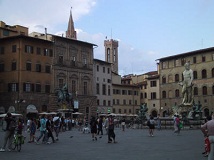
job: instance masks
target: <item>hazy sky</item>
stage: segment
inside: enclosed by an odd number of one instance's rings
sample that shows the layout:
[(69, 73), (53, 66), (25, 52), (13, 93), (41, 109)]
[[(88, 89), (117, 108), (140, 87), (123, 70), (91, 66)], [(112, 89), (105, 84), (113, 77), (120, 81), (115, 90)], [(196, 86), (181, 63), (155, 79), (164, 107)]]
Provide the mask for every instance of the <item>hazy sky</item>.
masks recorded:
[(0, 0), (0, 21), (4, 21), (7, 25), (22, 25), (28, 27), (30, 33), (34, 31), (39, 32), (45, 32), (44, 28), (47, 28), (48, 33), (59, 35), (66, 32), (71, 8), (74, 22), (74, 26), (77, 31), (77, 40), (90, 42), (98, 45), (94, 53), (94, 58), (104, 60), (104, 42), (105, 38), (119, 40), (119, 72), (121, 75), (128, 74), (141, 74), (147, 72), (156, 70), (157, 66), (155, 60), (164, 57), (210, 47), (214, 46), (214, 0)]

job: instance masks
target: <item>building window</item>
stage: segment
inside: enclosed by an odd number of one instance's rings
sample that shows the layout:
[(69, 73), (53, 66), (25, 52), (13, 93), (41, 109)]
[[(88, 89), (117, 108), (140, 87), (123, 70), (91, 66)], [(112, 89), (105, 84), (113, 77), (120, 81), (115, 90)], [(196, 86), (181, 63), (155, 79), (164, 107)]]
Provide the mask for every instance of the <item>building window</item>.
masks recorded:
[(212, 68), (212, 79), (214, 76), (214, 68)]
[(150, 87), (156, 87), (157, 86), (156, 81), (150, 81)]
[(143, 99), (143, 93), (140, 93), (140, 98)]
[(115, 105), (115, 99), (113, 99), (113, 105)]
[(103, 106), (106, 106), (106, 100), (103, 100)]
[(4, 72), (4, 63), (0, 63), (0, 72)]
[(24, 83), (23, 86), (23, 91), (25, 92), (29, 92), (34, 91), (34, 85), (30, 83)]
[(62, 66), (63, 62), (63, 56), (61, 55), (59, 55), (59, 59), (58, 60), (59, 64), (61, 64)]
[(197, 71), (193, 71), (193, 79), (197, 79)]
[(205, 69), (203, 69), (202, 72), (202, 78), (207, 78), (207, 73)]
[(41, 64), (36, 64), (36, 72), (41, 72)]
[(97, 72), (99, 72), (99, 65), (97, 65)]
[(116, 48), (114, 48), (114, 53), (113, 58), (113, 62), (116, 62)]
[(179, 74), (175, 74), (175, 82), (179, 82)]
[(151, 92), (151, 99), (156, 99), (156, 92)]
[(27, 45), (25, 45), (25, 52), (28, 53), (32, 53), (33, 55), (33, 46)]
[(4, 72), (4, 63), (0, 63), (0, 72)]
[(193, 92), (194, 95), (198, 95), (198, 88), (196, 87), (194, 87)]
[(31, 62), (27, 62), (26, 65), (26, 69), (27, 71), (31, 71)]
[(132, 103), (131, 99), (130, 101), (129, 99), (129, 105), (133, 104)]
[(197, 63), (197, 61), (196, 57), (193, 57), (193, 63)]
[(162, 78), (162, 83), (165, 84), (166, 82), (166, 77), (164, 75)]
[(4, 54), (4, 47), (0, 47), (0, 54)]
[(101, 105), (99, 103), (101, 102), (97, 99), (97, 105)]
[(108, 104), (108, 106), (111, 106), (111, 101), (109, 99)]
[(11, 69), (12, 71), (16, 70), (16, 62), (12, 62)]
[(147, 93), (144, 93), (144, 98), (147, 98)]
[(126, 105), (126, 99), (123, 100), (123, 105)]
[(76, 80), (72, 80), (71, 84), (72, 82), (72, 93), (76, 93)]
[(119, 99), (117, 99), (117, 105), (121, 104), (120, 103)]
[(181, 60), (181, 64), (183, 67), (186, 62), (186, 59), (184, 58), (182, 58)]
[(50, 85), (46, 84), (45, 87), (45, 93), (50, 93)]
[(9, 33), (11, 33), (7, 30), (3, 30), (3, 36), (9, 36)]
[(179, 97), (179, 90), (177, 88), (175, 91), (175, 97)]
[(110, 68), (107, 68), (107, 73), (110, 74)]
[(100, 94), (99, 89), (99, 83), (97, 83), (96, 86), (96, 94)]
[(103, 73), (105, 73), (105, 67), (103, 67)]
[(12, 45), (12, 52), (15, 53), (16, 51), (16, 45)]
[(107, 48), (107, 62), (110, 62), (110, 48)]
[(202, 56), (202, 62), (205, 62), (206, 61), (206, 57), (204, 56)]
[(36, 84), (35, 87), (35, 91), (37, 92), (41, 92), (41, 84)]
[(110, 97), (111, 94), (111, 90), (109, 85), (108, 87), (108, 94)]
[(9, 83), (8, 86), (8, 92), (17, 92), (18, 90), (18, 86), (19, 88), (18, 83)]
[(205, 86), (203, 86), (202, 90), (203, 94), (202, 92), (203, 95), (207, 95), (207, 87)]
[(37, 55), (41, 55), (41, 48), (37, 47)]
[(102, 86), (102, 94), (105, 95), (106, 95), (106, 85), (104, 83)]
[(48, 50), (49, 49), (45, 48), (44, 49), (43, 55), (45, 56), (49, 56)]
[(124, 111), (125, 115), (127, 112), (127, 110), (125, 108)]
[(162, 98), (166, 98), (166, 91), (162, 91)]
[(212, 93), (214, 96), (214, 84), (212, 87)]
[(50, 68), (52, 68), (48, 65), (45, 66), (45, 71), (46, 73), (50, 73)]
[(49, 49), (49, 56), (52, 57), (53, 57), (53, 50), (51, 49)]
[(85, 92), (82, 94), (87, 95), (87, 90), (88, 86), (87, 88), (87, 82), (84, 82), (84, 86), (83, 84), (84, 88), (83, 92)]

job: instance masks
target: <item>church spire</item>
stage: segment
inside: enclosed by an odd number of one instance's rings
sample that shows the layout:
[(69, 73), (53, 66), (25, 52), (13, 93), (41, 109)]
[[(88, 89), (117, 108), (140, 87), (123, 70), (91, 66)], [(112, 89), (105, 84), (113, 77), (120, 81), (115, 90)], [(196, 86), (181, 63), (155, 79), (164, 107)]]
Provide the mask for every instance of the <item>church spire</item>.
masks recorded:
[[(72, 12), (70, 9), (70, 15), (68, 24), (68, 28), (66, 32), (66, 38), (77, 39), (76, 32), (74, 29), (74, 24), (72, 16)], [(72, 7), (71, 8), (72, 10)]]

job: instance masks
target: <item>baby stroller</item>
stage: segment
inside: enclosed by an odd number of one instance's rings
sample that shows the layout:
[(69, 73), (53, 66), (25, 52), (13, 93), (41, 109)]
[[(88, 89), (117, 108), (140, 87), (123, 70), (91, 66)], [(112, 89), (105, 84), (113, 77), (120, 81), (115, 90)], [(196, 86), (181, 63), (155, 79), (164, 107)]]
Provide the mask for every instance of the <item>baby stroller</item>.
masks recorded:
[(88, 125), (88, 122), (86, 122), (84, 127), (83, 128), (83, 133), (90, 133), (90, 129)]

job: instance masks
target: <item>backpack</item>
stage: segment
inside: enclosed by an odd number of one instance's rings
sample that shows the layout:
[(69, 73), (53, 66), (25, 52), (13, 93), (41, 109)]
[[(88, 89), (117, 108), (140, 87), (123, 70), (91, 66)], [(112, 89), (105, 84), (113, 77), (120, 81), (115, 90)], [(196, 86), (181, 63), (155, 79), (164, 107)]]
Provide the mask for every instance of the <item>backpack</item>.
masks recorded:
[(150, 120), (147, 120), (147, 126), (150, 126)]
[(59, 121), (60, 123), (59, 117), (58, 119), (54, 121), (54, 126), (59, 126)]
[(13, 120), (11, 120), (9, 124), (8, 130), (10, 131), (14, 131), (16, 127), (15, 121)]

